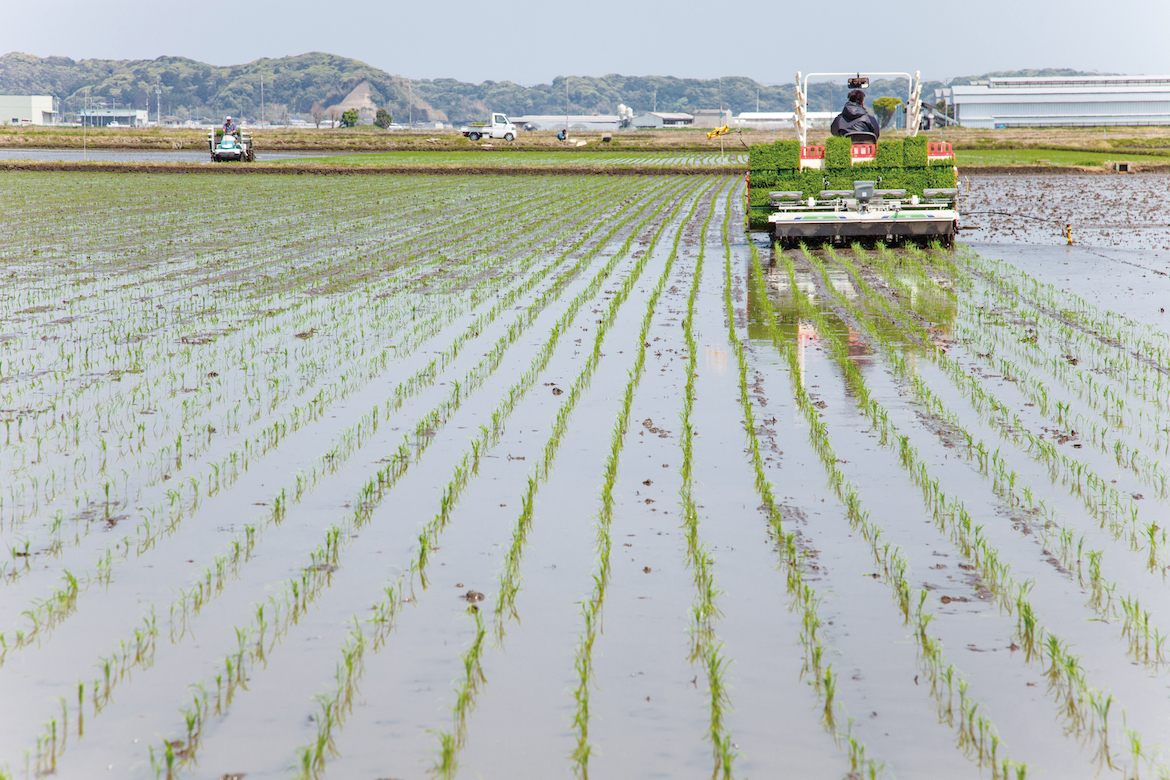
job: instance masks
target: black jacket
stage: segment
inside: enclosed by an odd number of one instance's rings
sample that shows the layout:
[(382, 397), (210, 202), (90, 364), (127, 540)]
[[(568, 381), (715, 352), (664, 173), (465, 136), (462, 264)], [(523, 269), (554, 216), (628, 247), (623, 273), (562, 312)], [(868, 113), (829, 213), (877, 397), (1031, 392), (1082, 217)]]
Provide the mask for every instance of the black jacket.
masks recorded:
[(877, 138), (880, 134), (880, 125), (876, 117), (867, 111), (864, 106), (851, 102), (847, 102), (842, 111), (833, 121), (831, 125), (831, 133), (835, 136), (843, 136), (858, 132), (870, 132)]

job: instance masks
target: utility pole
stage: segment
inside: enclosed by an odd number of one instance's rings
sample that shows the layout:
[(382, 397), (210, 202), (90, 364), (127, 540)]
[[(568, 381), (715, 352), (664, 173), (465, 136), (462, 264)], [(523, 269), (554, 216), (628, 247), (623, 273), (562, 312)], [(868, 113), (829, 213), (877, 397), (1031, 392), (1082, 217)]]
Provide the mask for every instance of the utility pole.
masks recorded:
[(161, 127), (161, 81), (156, 79), (156, 124)]
[(262, 110), (261, 115), (261, 122), (263, 123), (265, 120), (264, 97), (264, 80), (263, 75), (261, 75), (260, 84), (261, 106)]
[(758, 88), (757, 89), (757, 113), (759, 113), (760, 109), (760, 92)]
[(569, 80), (567, 74), (565, 78), (566, 94), (566, 100), (565, 133), (567, 138), (569, 130)]
[[(721, 77), (719, 77), (718, 87), (718, 91), (720, 106), (720, 112), (719, 121), (724, 124), (720, 124), (721, 127), (725, 125), (723, 117), (723, 106), (721, 94)], [(722, 134), (720, 134), (721, 160), (724, 158), (724, 139)]]
[(408, 80), (408, 92), (409, 96), (408, 105), (408, 130), (413, 130), (413, 98), (412, 81)]
[(652, 108), (652, 112), (656, 112), (656, 90), (654, 90), (653, 93)]
[(89, 86), (86, 90), (83, 115), (83, 161), (87, 161), (87, 137), (88, 113), (88, 108)]

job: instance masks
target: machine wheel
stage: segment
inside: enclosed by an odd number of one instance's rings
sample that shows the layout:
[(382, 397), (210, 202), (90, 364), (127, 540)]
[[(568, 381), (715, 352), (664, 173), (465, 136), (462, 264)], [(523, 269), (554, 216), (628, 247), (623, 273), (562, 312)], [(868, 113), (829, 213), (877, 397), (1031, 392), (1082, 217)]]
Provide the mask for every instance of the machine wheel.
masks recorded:
[(468, 137), (472, 142), (476, 142), (480, 139), (480, 135), (477, 133), (469, 133)]
[(506, 133), (503, 139), (509, 142), (510, 142), (514, 140), (514, 135), (511, 133)]

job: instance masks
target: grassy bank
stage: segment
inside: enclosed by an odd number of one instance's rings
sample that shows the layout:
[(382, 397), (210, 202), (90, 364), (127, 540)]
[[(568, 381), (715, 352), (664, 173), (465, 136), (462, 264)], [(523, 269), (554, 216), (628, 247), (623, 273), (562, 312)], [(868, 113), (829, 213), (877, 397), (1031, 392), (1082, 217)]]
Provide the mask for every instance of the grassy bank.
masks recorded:
[[(567, 144), (558, 140), (552, 131), (523, 132), (511, 143), (502, 140), (473, 142), (452, 130), (390, 131), (365, 126), (357, 128), (319, 129), (284, 128), (252, 130), (258, 148), (274, 151), (324, 151), (353, 152), (505, 150), (515, 152), (564, 150)], [(195, 128), (115, 128), (36, 127), (20, 128), (0, 127), (0, 148), (54, 149), (79, 148), (134, 150), (202, 149), (206, 146), (207, 131)], [(704, 130), (614, 132), (611, 142), (603, 142), (601, 132), (573, 132), (571, 141), (586, 141), (578, 150), (699, 151), (719, 150), (719, 141), (707, 141)], [(733, 137), (725, 137), (724, 144), (728, 149), (741, 146)]]

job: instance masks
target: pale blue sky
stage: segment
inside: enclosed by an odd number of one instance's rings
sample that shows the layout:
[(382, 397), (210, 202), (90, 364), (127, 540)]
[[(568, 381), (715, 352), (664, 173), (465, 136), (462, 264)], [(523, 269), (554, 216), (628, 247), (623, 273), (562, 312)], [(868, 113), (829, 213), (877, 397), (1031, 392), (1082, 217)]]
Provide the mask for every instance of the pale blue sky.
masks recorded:
[(393, 73), (416, 78), (453, 77), (464, 81), (509, 80), (524, 84), (547, 82), (557, 75), (670, 75), (682, 77), (748, 76), (765, 83), (791, 82), (795, 71), (922, 71), (924, 79), (936, 79), (1031, 67), (1058, 67), (1149, 75), (1170, 73), (1165, 35), (1170, 26), (1170, 3), (1130, 0), (1112, 2), (996, 0), (974, 3), (904, 0), (887, 3), (811, 3), (717, 3), (694, 0), (627, 2), (620, 0), (500, 0), (495, 2), (260, 0), (196, 3), (162, 3), (157, 0), (3, 0), (0, 51), (85, 58), (135, 59), (177, 54), (221, 66), (318, 50), (355, 58)]

